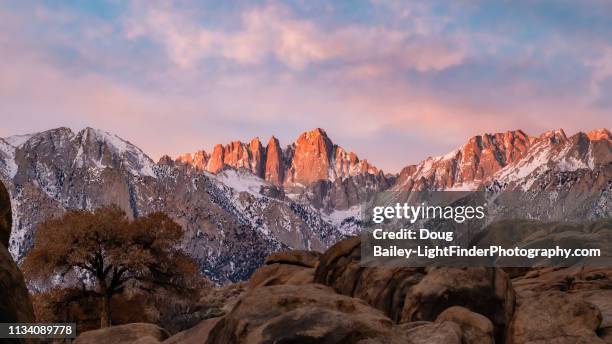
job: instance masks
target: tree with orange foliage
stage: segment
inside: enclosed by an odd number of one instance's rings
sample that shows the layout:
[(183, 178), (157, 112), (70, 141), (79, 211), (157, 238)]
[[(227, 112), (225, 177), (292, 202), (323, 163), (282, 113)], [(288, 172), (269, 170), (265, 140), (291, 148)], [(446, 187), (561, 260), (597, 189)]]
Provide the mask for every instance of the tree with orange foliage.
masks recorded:
[[(96, 209), (92, 212), (80, 210), (69, 210), (62, 217), (48, 220), (40, 225), (37, 232), (34, 245), (25, 258), (22, 267), (28, 280), (33, 283), (40, 282), (48, 283), (55, 276), (65, 276), (71, 272), (79, 276), (73, 283), (80, 283), (83, 289), (101, 298), (100, 327), (111, 326), (110, 301), (113, 296), (122, 292), (129, 282), (143, 289), (157, 287), (187, 288), (196, 284), (201, 279), (197, 267), (193, 261), (179, 250), (177, 246), (183, 235), (182, 227), (162, 212), (155, 212), (131, 221), (119, 207), (113, 205)], [(83, 282), (84, 278), (94, 282)]]

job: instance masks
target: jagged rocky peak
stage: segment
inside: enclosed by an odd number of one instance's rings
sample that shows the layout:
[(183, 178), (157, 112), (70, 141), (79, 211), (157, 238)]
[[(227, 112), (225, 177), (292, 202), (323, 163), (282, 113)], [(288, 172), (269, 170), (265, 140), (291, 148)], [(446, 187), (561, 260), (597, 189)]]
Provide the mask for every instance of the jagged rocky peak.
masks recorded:
[(317, 128), (300, 135), (294, 144), (293, 158), (285, 180), (285, 184), (295, 184), (308, 185), (314, 182), (322, 180), (327, 180), (334, 177), (331, 173), (332, 156), (334, 145), (328, 137), (324, 130)]
[[(607, 178), (605, 174), (610, 172), (606, 168), (612, 161), (612, 142), (609, 138), (609, 133), (607, 129), (594, 130), (588, 133), (579, 132), (568, 138), (562, 129), (545, 132), (535, 140), (525, 157), (503, 168), (491, 178), (493, 183), (508, 189), (530, 190), (534, 188), (553, 188), (561, 186), (567, 181), (574, 183), (591, 181), (590, 189), (595, 189), (597, 185)], [(599, 173), (599, 169), (603, 170), (603, 174)], [(549, 176), (558, 176), (556, 179)]]
[(251, 139), (248, 150), (250, 153), (249, 166), (251, 171), (256, 175), (263, 178), (264, 177), (265, 161), (265, 151), (258, 137)]
[(284, 178), (284, 174), (283, 153), (278, 140), (276, 137), (272, 136), (268, 142), (266, 150), (265, 173), (264, 177), (266, 181), (268, 181), (276, 185), (282, 185)]
[(138, 147), (114, 134), (101, 130), (87, 127), (76, 134), (74, 138), (74, 144), (77, 148), (75, 159), (77, 167), (87, 166), (101, 168), (109, 167), (116, 168), (123, 165), (131, 174), (135, 175), (155, 177), (155, 163)]
[(610, 131), (608, 129), (604, 128), (599, 128), (601, 129), (596, 129), (591, 131), (587, 133), (587, 137), (591, 140), (597, 141), (602, 140), (612, 141), (612, 135)]
[(540, 135), (539, 140), (546, 140), (550, 142), (551, 143), (558, 143), (563, 142), (567, 140), (567, 136), (564, 131), (563, 129), (557, 129), (553, 130), (549, 130), (545, 132)]
[(227, 166), (239, 169), (246, 169), (260, 177), (264, 177), (265, 155), (265, 151), (258, 138), (254, 138), (248, 145), (239, 141), (233, 141), (227, 145), (218, 144), (214, 147), (212, 153), (208, 154), (206, 151), (202, 150), (192, 153), (183, 154), (176, 158), (176, 162), (190, 166), (200, 170), (204, 170), (213, 173), (217, 173)]
[(248, 144), (240, 141), (234, 141), (224, 146), (220, 144), (216, 145), (211, 154), (201, 151), (193, 154), (189, 153), (179, 156), (175, 161), (192, 167), (213, 173), (217, 173), (227, 166), (238, 169), (245, 169), (275, 185), (297, 186), (301, 185), (306, 186), (319, 181), (332, 181), (338, 178), (344, 179), (352, 176), (364, 174), (372, 174), (384, 176), (382, 172), (365, 160), (360, 160), (355, 153), (349, 152), (334, 144), (323, 129), (316, 129), (302, 133), (295, 142), (288, 146), (283, 151), (277, 138), (272, 136), (265, 147), (257, 137), (251, 140)]
[(486, 134), (473, 136), (461, 147), (443, 156), (431, 157), (416, 165), (408, 166), (401, 171), (394, 188), (404, 190), (420, 190), (424, 189), (445, 190), (471, 190), (476, 188), (481, 182), (509, 164), (522, 158), (533, 144), (533, 139), (519, 129), (502, 133)]
[(186, 153), (179, 156), (176, 160), (176, 162), (182, 163), (193, 167), (199, 170), (205, 170), (207, 166), (208, 161), (210, 157), (205, 150), (200, 150), (193, 153)]
[(175, 161), (168, 155), (164, 155), (160, 157), (157, 164), (161, 166), (173, 166), (175, 165)]

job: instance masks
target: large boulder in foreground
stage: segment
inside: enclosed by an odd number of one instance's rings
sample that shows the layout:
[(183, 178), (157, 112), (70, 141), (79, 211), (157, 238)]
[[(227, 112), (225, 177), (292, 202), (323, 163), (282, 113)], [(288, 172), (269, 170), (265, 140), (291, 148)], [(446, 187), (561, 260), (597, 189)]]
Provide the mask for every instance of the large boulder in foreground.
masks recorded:
[(494, 344), (494, 327), (491, 321), (483, 315), (473, 312), (463, 307), (457, 306), (453, 306), (445, 310), (436, 318), (436, 322), (443, 322), (448, 321), (456, 323), (460, 326), (462, 334), (462, 343), (467, 344)]
[(0, 181), (0, 244), (7, 248), (9, 247), (9, 240), (11, 232), (12, 224), (12, 219), (10, 197), (4, 185)]
[(500, 341), (504, 336), (507, 325), (512, 318), (515, 304), (515, 294), (509, 279), (502, 269), (478, 267), (468, 268), (450, 268), (442, 267), (420, 268), (400, 268), (364, 267), (360, 265), (361, 255), (361, 242), (358, 236), (340, 242), (330, 248), (321, 258), (315, 273), (315, 282), (330, 286), (339, 293), (362, 299), (386, 313), (390, 318), (399, 323), (421, 321), (433, 321), (446, 309), (453, 306), (460, 306), (484, 316), (491, 320), (495, 328), (495, 338)]
[(406, 337), (407, 343), (414, 344), (471, 344), (469, 343), (464, 343), (462, 331), (460, 325), (450, 321), (436, 322), (419, 321), (417, 322), (405, 323), (398, 326), (403, 330), (404, 337)]
[(132, 323), (128, 324), (115, 326), (81, 333), (75, 340), (73, 344), (97, 344), (110, 343), (133, 344), (157, 343), (169, 337), (169, 334), (162, 328), (156, 325), (147, 323)]
[(294, 250), (290, 251), (286, 251), (278, 252), (273, 253), (266, 258), (265, 264), (272, 264), (276, 263), (293, 265), (302, 266), (308, 268), (314, 268), (318, 265), (321, 253), (315, 251), (299, 250)]
[(225, 316), (211, 331), (206, 343), (355, 343), (368, 339), (374, 342), (402, 343), (405, 338), (395, 332), (395, 324), (380, 311), (369, 306), (361, 300), (337, 294), (331, 288), (318, 284), (306, 285), (278, 285), (255, 288), (246, 293), (232, 311)]
[(217, 317), (204, 320), (195, 326), (187, 330), (178, 333), (170, 337), (163, 341), (163, 344), (201, 344), (205, 342), (208, 337), (210, 332), (222, 318), (221, 317)]
[(558, 291), (543, 292), (535, 296), (524, 299), (518, 307), (508, 333), (507, 344), (542, 343), (574, 344), (587, 343), (596, 344), (605, 342), (595, 333), (603, 319), (598, 308), (576, 296)]
[(256, 287), (273, 285), (286, 284), (300, 285), (314, 282), (314, 277), (315, 269), (318, 264), (321, 253), (313, 251), (296, 250), (292, 251), (276, 252), (267, 257), (264, 265), (254, 272), (248, 282), (248, 287), (252, 289)]
[(7, 192), (1, 182), (0, 184), (0, 284), (0, 323), (31, 322), (35, 321), (34, 313), (32, 305), (23, 275), (7, 250), (11, 227), (11, 207)]
[(248, 288), (253, 289), (251, 288), (274, 285), (282, 285), (286, 284), (293, 285), (299, 285), (311, 283), (314, 281), (314, 269), (295, 265), (275, 263), (273, 264), (265, 265), (256, 270), (252, 275), (248, 283)]
[(30, 322), (34, 322), (34, 312), (27, 288), (22, 274), (6, 248), (0, 244), (0, 323)]
[(428, 269), (422, 280), (411, 288), (406, 295), (401, 318), (402, 322), (420, 320), (434, 320), (438, 315), (451, 306), (462, 306), (472, 311), (483, 315), (490, 319), (495, 327), (495, 336), (498, 341), (504, 337), (505, 329), (512, 318), (515, 304), (515, 295), (508, 277), (501, 269), (487, 268), (459, 268), (440, 267)]

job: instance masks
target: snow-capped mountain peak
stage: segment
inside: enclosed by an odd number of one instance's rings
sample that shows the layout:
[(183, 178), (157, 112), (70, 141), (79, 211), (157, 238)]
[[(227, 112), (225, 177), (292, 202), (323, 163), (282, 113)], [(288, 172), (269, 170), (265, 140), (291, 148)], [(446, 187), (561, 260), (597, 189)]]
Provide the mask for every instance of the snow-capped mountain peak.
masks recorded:
[(115, 167), (120, 164), (127, 168), (132, 175), (155, 177), (156, 164), (139, 148), (127, 141), (114, 134), (104, 131), (87, 127), (82, 130), (76, 135), (76, 139), (78, 146), (78, 150), (75, 159), (77, 166), (83, 166), (92, 163), (98, 168)]

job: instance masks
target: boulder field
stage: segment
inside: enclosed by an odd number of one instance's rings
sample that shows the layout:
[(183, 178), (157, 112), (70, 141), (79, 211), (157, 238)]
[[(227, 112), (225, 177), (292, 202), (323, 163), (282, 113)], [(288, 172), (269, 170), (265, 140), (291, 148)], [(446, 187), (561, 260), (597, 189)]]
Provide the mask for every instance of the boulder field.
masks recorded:
[[(239, 296), (226, 307), (223, 315), (204, 320), (192, 328), (166, 338), (162, 330), (151, 327), (152, 334), (135, 325), (136, 336), (125, 336), (126, 326), (121, 329), (126, 343), (358, 343), (455, 343), (460, 344), (485, 343), (612, 343), (612, 268), (521, 269), (474, 268), (388, 268), (360, 266), (360, 238), (351, 238), (338, 243), (323, 253), (300, 251), (279, 252), (268, 257), (265, 264), (254, 273)], [(116, 335), (116, 327), (96, 331), (98, 339)], [(88, 333), (84, 333), (90, 340), (86, 343), (96, 343)]]

